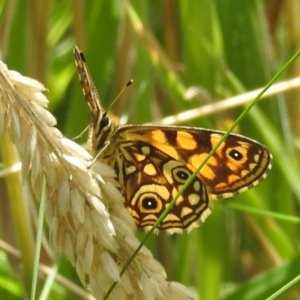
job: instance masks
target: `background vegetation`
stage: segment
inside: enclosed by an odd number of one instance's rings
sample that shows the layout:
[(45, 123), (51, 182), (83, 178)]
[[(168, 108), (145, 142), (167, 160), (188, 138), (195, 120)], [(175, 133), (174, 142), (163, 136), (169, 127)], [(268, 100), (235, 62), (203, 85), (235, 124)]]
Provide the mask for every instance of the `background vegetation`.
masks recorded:
[[(88, 108), (83, 98), (76, 72), (72, 51), (75, 44), (83, 50), (103, 104), (107, 108), (127, 81), (133, 77), (135, 82), (110, 109), (121, 118), (122, 122), (139, 123), (159, 122), (162, 118), (218, 101), (263, 86), (300, 47), (300, 5), (298, 1), (253, 0), (127, 1), (116, 0), (108, 1), (103, 0), (77, 1), (60, 0), (44, 1), (32, 0), (28, 1), (0, 1), (2, 17), (0, 32), (0, 45), (2, 60), (12, 69), (43, 82), (49, 90), (50, 109), (58, 121), (58, 128), (69, 138), (76, 136), (85, 128), (89, 120)], [(213, 213), (204, 225), (188, 234), (172, 236), (152, 236), (148, 244), (154, 255), (165, 266), (169, 280), (179, 281), (190, 287), (202, 299), (265, 299), (300, 274), (299, 221), (285, 216), (298, 216), (300, 199), (299, 162), (300, 110), (299, 89), (287, 94), (281, 94), (258, 103), (241, 123), (237, 131), (266, 145), (274, 155), (274, 166), (267, 179), (254, 189), (230, 200), (215, 202)], [(26, 270), (20, 268), (20, 260), (1, 244), (0, 259), (0, 299), (23, 299), (26, 294)], [(23, 233), (17, 232), (5, 190), (5, 181), (0, 181), (0, 228), (1, 240), (17, 248)], [(183, 125), (205, 127), (225, 130), (244, 108), (240, 107), (187, 121)], [(80, 299), (85, 296), (78, 296), (62, 285), (56, 283), (51, 287), (50, 298), (55, 299)], [(80, 286), (74, 269), (62, 258), (58, 272)], [(36, 224), (35, 220), (36, 202), (26, 200), (30, 222), (29, 227), (34, 237)], [(57, 259), (45, 240), (41, 261), (51, 266)], [(300, 75), (300, 63), (299, 58), (285, 74), (283, 80)], [(300, 299), (299, 289), (296, 284), (279, 299)], [(261, 209), (262, 215), (254, 214), (249, 208)], [(271, 215), (272, 211), (283, 216), (281, 220)], [(24, 258), (34, 253), (23, 253)], [(193, 99), (187, 96), (194, 92)]]

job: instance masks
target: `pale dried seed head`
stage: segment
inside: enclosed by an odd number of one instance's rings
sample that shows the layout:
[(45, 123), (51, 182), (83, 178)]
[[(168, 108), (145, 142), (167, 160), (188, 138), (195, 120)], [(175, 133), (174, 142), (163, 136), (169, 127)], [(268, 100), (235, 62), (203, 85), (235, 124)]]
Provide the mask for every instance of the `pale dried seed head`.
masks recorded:
[[(46, 91), (46, 89), (43, 84), (36, 80), (28, 77), (25, 77), (18, 72), (10, 69), (9, 73), (12, 81), (16, 88), (22, 90), (24, 94), (28, 95), (28, 99), (32, 101), (35, 100), (34, 96), (31, 100), (31, 95), (36, 92), (42, 92)], [(49, 102), (47, 98), (45, 96), (45, 106), (47, 106)], [(6, 66), (6, 65), (3, 65), (3, 67), (7, 72), (8, 70)]]
[(65, 249), (65, 253), (64, 253), (66, 257), (71, 263), (73, 265), (75, 265), (76, 257), (74, 246), (75, 242), (74, 235), (67, 231), (66, 233), (65, 242), (66, 247)]
[(88, 153), (80, 146), (73, 141), (63, 137), (61, 140), (62, 143), (67, 147), (71, 149), (73, 154), (76, 154), (76, 156), (73, 155), (73, 156), (76, 160), (78, 156), (82, 158), (85, 162), (84, 170), (85, 169), (86, 171), (87, 165), (87, 161), (92, 159), (91, 155)]
[(63, 216), (64, 215), (69, 211), (70, 207), (70, 194), (69, 183), (67, 179), (63, 179), (58, 189), (57, 203), (58, 213)]
[(52, 228), (53, 226), (53, 232), (57, 232), (54, 229), (57, 228), (58, 225), (54, 226), (55, 223), (52, 224), (52, 222), (57, 222), (58, 224), (58, 219), (56, 215), (54, 210), (53, 203), (48, 199), (47, 198), (45, 211), (46, 217), (47, 219), (50, 224), (50, 228)]
[[(26, 171), (26, 176), (32, 164), (32, 161), (36, 155), (39, 156), (38, 153), (38, 151), (36, 151), (37, 147), (37, 131), (35, 126), (28, 125), (29, 129), (28, 136), (26, 136), (24, 132), (24, 134), (23, 140), (25, 141), (24, 147), (27, 149), (25, 151), (30, 154), (27, 156), (25, 156), (22, 162), (24, 171)], [(23, 179), (25, 179), (24, 176)], [(25, 140), (26, 137), (26, 142)]]
[[(76, 157), (68, 155), (63, 154), (62, 157), (72, 165), (75, 167), (74, 170), (76, 172), (78, 172), (80, 170), (86, 174), (86, 170), (87, 168), (86, 164), (82, 161), (77, 159)], [(79, 175), (78, 173), (77, 176)], [(85, 176), (87, 175), (82, 175)]]
[(47, 187), (51, 187), (55, 186), (57, 178), (56, 174), (57, 174), (56, 170), (55, 165), (56, 164), (53, 158), (50, 153), (43, 152), (42, 155), (41, 159), (41, 163), (43, 167), (44, 171), (45, 169), (47, 174)]
[(65, 232), (66, 228), (63, 223), (58, 223), (57, 231), (55, 236), (53, 236), (52, 241), (53, 246), (55, 247), (58, 252), (59, 253), (61, 254), (65, 252)]
[(115, 172), (112, 168), (105, 164), (98, 161), (96, 161), (92, 164), (91, 168), (95, 173), (101, 175), (99, 176), (111, 177), (113, 180), (116, 177)]
[[(52, 126), (51, 135), (54, 139), (55, 136), (58, 140), (59, 139), (60, 142), (59, 142), (61, 145), (61, 140), (63, 139), (63, 135), (62, 134), (57, 128), (53, 127)], [(48, 110), (47, 112), (49, 113)], [(71, 150), (70, 151), (71, 153)]]
[[(50, 241), (52, 245), (54, 244), (57, 239), (58, 232), (59, 228), (59, 219), (58, 217), (53, 215), (53, 213), (52, 213), (49, 219), (49, 224), (51, 229), (50, 236)], [(47, 213), (47, 217), (48, 219), (49, 212), (48, 210)], [(51, 201), (47, 201), (48, 203)]]
[(85, 270), (84, 261), (83, 262), (82, 257), (83, 256), (79, 255), (76, 260), (75, 265), (76, 270), (80, 280), (84, 286), (87, 286), (86, 277), (86, 273), (82, 270)]
[[(139, 241), (131, 236), (128, 235), (124, 238), (126, 242), (126, 245), (132, 249), (134, 251), (139, 245)], [(145, 247), (141, 249), (138, 254), (139, 258), (143, 255), (148, 259), (152, 256), (152, 254), (150, 250)]]
[(84, 248), (83, 257), (82, 256), (85, 266), (85, 273), (90, 273), (90, 270), (93, 262), (94, 252), (94, 242), (93, 238), (88, 238), (86, 244)]
[(103, 299), (105, 294), (105, 289), (104, 291), (103, 286), (111, 286), (113, 282), (111, 278), (111, 277), (108, 276), (106, 271), (102, 266), (101, 264), (97, 264), (97, 268), (96, 269), (94, 273), (93, 271), (93, 276), (90, 277), (90, 287), (93, 292), (93, 295), (98, 299)]
[(114, 281), (118, 281), (120, 280), (120, 276), (119, 274), (121, 270), (118, 268), (115, 262), (112, 258), (110, 254), (107, 253), (109, 252), (103, 251), (100, 256), (100, 261), (102, 265), (102, 267), (107, 273), (110, 278)]
[(185, 287), (182, 285), (176, 282), (170, 282), (168, 285), (168, 291), (167, 289), (168, 298), (165, 298), (170, 300), (179, 299), (177, 300), (195, 299), (195, 295)]
[[(120, 226), (121, 227), (122, 225), (122, 231), (128, 233), (130, 232), (131, 234), (130, 236), (134, 235), (135, 230), (136, 232), (136, 226), (131, 216), (127, 214), (127, 209), (125, 212), (124, 210), (125, 208), (116, 209), (118, 208), (114, 209), (109, 210), (112, 212), (111, 217), (113, 224), (117, 224), (117, 225), (114, 225), (116, 229), (119, 227), (119, 226), (118, 224), (122, 224)], [(123, 213), (124, 217), (122, 215)], [(119, 232), (120, 230), (120, 228), (119, 228)]]
[[(124, 288), (124, 286), (120, 284), (118, 284), (115, 289), (114, 289), (112, 293), (113, 299), (127, 300), (127, 299), (126, 295), (128, 294)], [(131, 299), (137, 299), (133, 297), (132, 297)]]
[[(35, 182), (31, 182), (32, 184), (32, 190), (35, 198), (38, 202), (41, 198), (39, 196), (41, 195), (42, 191), (43, 178), (43, 174), (41, 173), (40, 172), (36, 178)], [(47, 205), (47, 202), (46, 203)]]
[(3, 94), (1, 93), (2, 91), (1, 87), (0, 89), (0, 117), (1, 115), (0, 122), (0, 137), (1, 139), (5, 130), (6, 132), (6, 126), (3, 124), (7, 124), (4, 122), (5, 118), (5, 109), (3, 101), (2, 102)]
[(90, 196), (94, 195), (99, 198), (102, 199), (102, 193), (97, 182), (93, 177), (94, 177), (89, 170), (84, 171), (86, 172), (81, 172), (77, 168), (76, 175), (76, 183), (75, 187), (80, 189), (87, 197), (88, 200)]
[[(100, 184), (103, 195), (103, 198), (109, 198), (114, 199), (114, 203), (111, 205), (110, 209), (112, 209), (113, 205), (116, 204), (118, 208), (118, 209), (124, 205), (124, 200), (120, 192), (112, 182), (108, 181), (104, 184)], [(123, 211), (122, 214), (124, 214)]]
[[(104, 216), (108, 217), (109, 215), (106, 209), (104, 203), (100, 201), (98, 197), (91, 195), (88, 200), (93, 209), (95, 209), (100, 215), (104, 215)], [(90, 211), (93, 212), (93, 211), (94, 210)]]
[[(56, 125), (56, 120), (52, 114), (47, 110), (43, 107), (39, 106), (37, 103), (33, 102), (31, 102), (31, 108), (34, 109), (35, 112), (38, 118), (39, 116), (44, 125), (51, 127)], [(53, 135), (55, 132), (58, 133), (58, 131), (53, 131)], [(62, 135), (61, 136), (62, 138)]]
[[(98, 211), (92, 210), (90, 213), (91, 220), (93, 223), (98, 225), (97, 229), (97, 233), (104, 241), (104, 238), (107, 238), (110, 245), (112, 241), (112, 243), (115, 244), (115, 239), (112, 239), (111, 237), (116, 235), (114, 226), (111, 222), (107, 222), (103, 221), (106, 219), (100, 217)], [(105, 228), (106, 230), (102, 232), (98, 230), (100, 229), (98, 228)]]
[[(20, 123), (18, 114), (16, 112), (14, 107), (12, 105), (9, 110), (9, 116), (10, 124), (13, 124), (13, 129), (12, 126), (8, 127), (12, 130), (10, 130), (10, 135), (12, 140), (16, 141), (16, 143), (20, 143), (20, 138), (21, 134), (20, 129)], [(17, 144), (17, 147), (21, 149), (19, 150), (22, 151), (23, 150), (22, 145)]]
[[(49, 103), (47, 99), (41, 92), (46, 89), (37, 81), (24, 77), (16, 72), (8, 71), (5, 65), (0, 61), (0, 136), (7, 132), (20, 153), (24, 168), (23, 174), (28, 176), (32, 184), (34, 193), (37, 200), (41, 198), (42, 175), (46, 176), (46, 189), (47, 193), (46, 214), (50, 228), (50, 240), (54, 248), (60, 253), (64, 253), (76, 268), (80, 280), (86, 286), (88, 280), (91, 289), (96, 298), (102, 299), (114, 280), (118, 280), (121, 267), (126, 263), (138, 244), (135, 235), (135, 224), (123, 204), (123, 199), (120, 192), (115, 188), (119, 186), (115, 179), (114, 170), (103, 164), (97, 162), (87, 171), (88, 161), (91, 157), (85, 150), (64, 138), (54, 126), (57, 120), (45, 109)], [(141, 252), (120, 279), (113, 292), (112, 299), (193, 299), (182, 285), (167, 282), (165, 272), (161, 265), (154, 259), (148, 250), (142, 248)]]
[(30, 172), (31, 170), (31, 181), (33, 185), (34, 185), (37, 179), (39, 174), (41, 175), (42, 172), (40, 167), (41, 165), (40, 155), (39, 151), (34, 151), (34, 155), (32, 156), (31, 167)]
[(156, 299), (155, 295), (155, 291), (153, 290), (153, 286), (154, 286), (148, 276), (147, 276), (143, 273), (142, 272), (140, 280), (141, 284), (141, 287), (145, 295), (145, 298), (151, 300), (153, 299), (154, 300)]
[(160, 263), (151, 257), (151, 265), (146, 264), (149, 260), (149, 256), (147, 260), (145, 257), (142, 257), (138, 260), (141, 265), (141, 266), (145, 266), (145, 263), (147, 267), (143, 269), (144, 273), (150, 278), (154, 281), (155, 280), (158, 282), (162, 281), (166, 278), (166, 274), (164, 269)]
[(128, 273), (125, 273), (120, 279), (120, 285), (122, 285), (124, 289), (125, 291), (126, 289), (127, 294), (131, 295), (131, 294), (135, 295), (134, 291), (135, 291), (136, 287), (135, 289), (136, 282), (135, 282), (131, 280), (132, 275), (129, 271)]
[(74, 213), (75, 217), (74, 220), (76, 220), (75, 226), (77, 228), (83, 223), (85, 218), (84, 205), (84, 200), (79, 193), (79, 191), (75, 189), (72, 189), (70, 194), (71, 202), (71, 208), (70, 210)]

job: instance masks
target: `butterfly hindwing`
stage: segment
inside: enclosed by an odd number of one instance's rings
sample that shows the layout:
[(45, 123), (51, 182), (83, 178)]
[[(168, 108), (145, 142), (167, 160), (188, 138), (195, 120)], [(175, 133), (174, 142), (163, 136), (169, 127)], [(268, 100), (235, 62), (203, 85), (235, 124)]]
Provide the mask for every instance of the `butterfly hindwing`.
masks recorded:
[[(119, 178), (123, 178), (125, 205), (137, 224), (141, 227), (150, 229), (162, 213), (178, 193), (188, 178), (192, 175), (192, 171), (184, 164), (179, 161), (174, 159), (167, 154), (152, 146), (143, 142), (137, 141), (133, 143), (127, 142), (121, 148), (123, 160), (121, 170), (117, 164), (116, 168), (117, 172), (122, 174)], [(209, 203), (209, 197), (205, 186), (199, 177), (196, 177), (184, 192), (179, 197), (171, 209), (168, 214), (158, 226), (158, 230), (167, 230), (177, 232), (184, 230), (190, 230), (204, 222), (210, 212)]]

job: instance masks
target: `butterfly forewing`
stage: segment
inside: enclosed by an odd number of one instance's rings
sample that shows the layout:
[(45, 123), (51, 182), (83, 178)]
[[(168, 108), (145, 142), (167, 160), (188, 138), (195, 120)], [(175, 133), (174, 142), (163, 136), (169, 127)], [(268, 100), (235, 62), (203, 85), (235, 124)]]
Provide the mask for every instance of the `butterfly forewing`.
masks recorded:
[[(253, 140), (237, 134), (231, 134), (221, 145), (200, 172), (198, 176), (204, 183), (208, 190), (211, 199), (231, 197), (254, 186), (267, 176), (272, 164), (272, 156), (266, 147)], [(138, 126), (130, 126), (120, 127), (118, 134), (121, 140), (127, 140), (129, 135), (136, 141), (142, 141), (166, 153), (171, 157), (183, 163), (193, 172), (203, 161), (212, 149), (220, 140), (225, 132), (198, 128), (169, 126)]]
[[(76, 63), (83, 91), (92, 113), (91, 127), (92, 131), (92, 146), (98, 158), (113, 167), (117, 173), (125, 200), (125, 206), (134, 219), (137, 225), (146, 229), (150, 229), (178, 192), (186, 181), (207, 156), (212, 149), (220, 140), (224, 132), (199, 128), (172, 126), (155, 126), (135, 125), (119, 126), (117, 122), (110, 119), (99, 103), (99, 97), (86, 65), (83, 54), (75, 46), (74, 51)], [(210, 211), (210, 200), (230, 197), (251, 188), (267, 176), (272, 164), (272, 157), (267, 148), (253, 140), (239, 135), (231, 134), (221, 145), (184, 192), (180, 195), (175, 204), (158, 227), (158, 229), (170, 233), (188, 231), (204, 222)]]
[(101, 151), (110, 140), (118, 126), (118, 119), (116, 118), (112, 121), (109, 116), (102, 107), (100, 103), (100, 99), (96, 88), (87, 66), (83, 52), (80, 51), (76, 45), (73, 50), (75, 58), (75, 61), (79, 76), (79, 78), (83, 93), (91, 111), (91, 120), (89, 125), (91, 133), (90, 135), (92, 147), (96, 153), (97, 152)]
[(92, 113), (97, 115), (101, 114), (102, 109), (101, 108), (100, 101), (97, 90), (95, 86), (86, 64), (84, 55), (75, 45), (74, 49), (74, 53), (76, 66), (78, 71), (79, 77), (80, 82), (84, 96), (86, 99)]

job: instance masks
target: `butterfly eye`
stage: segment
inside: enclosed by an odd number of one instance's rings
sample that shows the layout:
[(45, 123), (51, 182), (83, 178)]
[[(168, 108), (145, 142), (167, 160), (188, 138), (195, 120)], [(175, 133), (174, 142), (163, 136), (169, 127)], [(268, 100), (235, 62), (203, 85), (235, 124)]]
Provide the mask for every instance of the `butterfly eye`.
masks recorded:
[(229, 153), (229, 156), (235, 160), (238, 161), (242, 159), (243, 157), (243, 156), (239, 151), (235, 150), (231, 150)]
[(185, 181), (189, 178), (191, 174), (190, 173), (186, 168), (182, 167), (178, 167), (172, 170), (173, 176), (176, 182), (177, 181), (179, 183), (185, 183)]
[(104, 113), (102, 118), (100, 122), (100, 130), (101, 130), (109, 126), (110, 124), (110, 120), (107, 114), (108, 113)]

